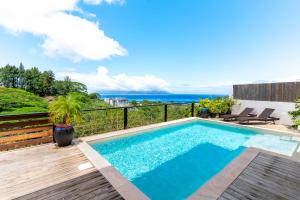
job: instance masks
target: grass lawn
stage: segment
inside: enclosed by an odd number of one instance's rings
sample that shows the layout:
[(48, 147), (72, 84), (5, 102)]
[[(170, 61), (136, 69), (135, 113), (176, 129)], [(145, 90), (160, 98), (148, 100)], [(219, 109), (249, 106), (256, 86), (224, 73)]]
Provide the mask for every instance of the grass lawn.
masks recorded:
[(47, 111), (48, 103), (42, 98), (29, 92), (27, 92), (21, 89), (17, 89), (11, 88), (0, 87), (0, 114), (18, 114), (22, 113), (39, 112), (45, 112)]

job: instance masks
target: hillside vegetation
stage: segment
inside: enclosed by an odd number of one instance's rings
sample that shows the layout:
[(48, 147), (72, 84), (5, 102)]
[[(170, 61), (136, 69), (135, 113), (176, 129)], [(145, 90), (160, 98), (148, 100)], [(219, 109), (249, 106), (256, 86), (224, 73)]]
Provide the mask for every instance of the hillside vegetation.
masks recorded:
[(77, 92), (87, 94), (87, 88), (84, 84), (77, 82), (72, 81), (68, 76), (63, 80), (55, 80), (55, 74), (51, 70), (47, 71), (40, 71), (37, 67), (33, 67), (29, 69), (25, 69), (21, 62), (19, 67), (12, 65), (7, 65), (3, 67), (0, 67), (0, 85), (9, 88), (17, 88), (22, 89), (40, 96), (42, 97), (49, 96), (66, 95), (71, 92)]
[(34, 94), (21, 89), (8, 88), (4, 87), (0, 87), (0, 114), (16, 114), (20, 113), (41, 112), (45, 112), (47, 111), (48, 103), (42, 98)]
[[(48, 102), (44, 99), (30, 92), (28, 92), (22, 89), (8, 88), (0, 86), (0, 114), (20, 114), (36, 112), (48, 112)], [(110, 106), (108, 104), (94, 95), (93, 93), (89, 95), (82, 93), (76, 93), (80, 99), (84, 103), (83, 109), (89, 109), (106, 108)]]

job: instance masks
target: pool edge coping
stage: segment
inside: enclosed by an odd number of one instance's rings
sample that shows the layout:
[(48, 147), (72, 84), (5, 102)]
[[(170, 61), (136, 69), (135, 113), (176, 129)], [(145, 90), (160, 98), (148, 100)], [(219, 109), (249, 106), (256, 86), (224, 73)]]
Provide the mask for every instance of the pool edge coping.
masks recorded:
[(221, 124), (230, 125), (234, 126), (247, 128), (259, 130), (263, 131), (267, 131), (275, 133), (277, 135), (287, 136), (292, 137), (292, 141), (293, 140), (300, 142), (300, 131), (299, 133), (286, 131), (282, 130), (278, 130), (265, 127), (258, 127), (255, 125), (250, 125), (252, 124), (246, 125), (248, 124), (242, 124), (234, 123), (229, 121), (229, 122), (221, 120), (217, 120), (206, 118), (197, 118), (200, 120), (211, 122), (219, 123)]

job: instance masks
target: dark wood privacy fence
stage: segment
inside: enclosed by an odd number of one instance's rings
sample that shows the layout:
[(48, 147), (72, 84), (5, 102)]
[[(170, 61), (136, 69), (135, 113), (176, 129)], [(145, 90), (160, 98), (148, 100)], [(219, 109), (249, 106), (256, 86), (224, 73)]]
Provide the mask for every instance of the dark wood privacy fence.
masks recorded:
[(7, 150), (22, 147), (44, 143), (51, 142), (53, 141), (53, 126), (49, 122), (48, 113), (32, 113), (28, 114), (8, 115), (0, 115), (0, 150)]
[(300, 97), (300, 82), (282, 82), (278, 83), (273, 83), (253, 84), (237, 85), (233, 85), (233, 97), (236, 99), (247, 100), (268, 101), (289, 102), (294, 102), (296, 98)]

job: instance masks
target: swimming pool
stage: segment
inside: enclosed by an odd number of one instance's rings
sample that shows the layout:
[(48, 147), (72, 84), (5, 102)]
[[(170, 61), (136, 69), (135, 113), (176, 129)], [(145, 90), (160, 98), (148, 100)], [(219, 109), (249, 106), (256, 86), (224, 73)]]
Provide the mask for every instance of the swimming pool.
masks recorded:
[(228, 164), (247, 149), (247, 147), (255, 147), (291, 156), (299, 144), (287, 137), (269, 134), (265, 131), (199, 120), (193, 121), (161, 128), (144, 132), (139, 134), (91, 144), (91, 146), (112, 164), (120, 173), (134, 184), (151, 199), (185, 199), (219, 172)]

